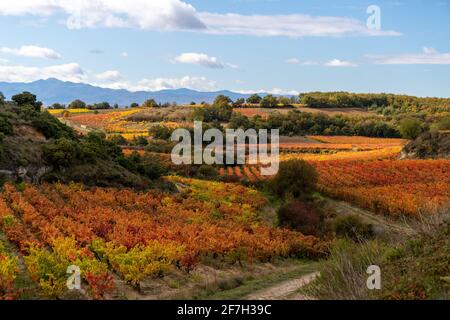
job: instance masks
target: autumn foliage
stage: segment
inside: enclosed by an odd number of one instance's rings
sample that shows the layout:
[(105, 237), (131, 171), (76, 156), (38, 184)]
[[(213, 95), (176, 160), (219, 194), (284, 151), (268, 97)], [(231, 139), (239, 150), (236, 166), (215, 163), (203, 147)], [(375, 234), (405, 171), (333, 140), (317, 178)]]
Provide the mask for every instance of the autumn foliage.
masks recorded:
[(56, 184), (38, 187), (26, 186), (24, 190), (18, 190), (10, 184), (5, 185), (0, 198), (0, 226), (10, 241), (18, 246), (24, 255), (25, 264), (30, 275), (40, 286), (46, 296), (60, 297), (66, 291), (67, 267), (74, 264), (81, 268), (81, 277), (88, 293), (98, 299), (106, 297), (113, 288), (113, 272), (137, 288), (143, 278), (166, 274), (175, 267), (188, 272), (195, 268), (205, 256), (229, 262), (237, 262), (270, 261), (276, 258), (293, 256), (318, 257), (326, 251), (325, 245), (316, 238), (284, 229), (270, 227), (257, 216), (259, 211), (268, 201), (256, 191), (239, 185), (169, 177), (171, 181), (179, 186), (180, 193), (174, 195), (146, 192), (139, 193), (126, 189), (121, 190), (96, 188), (90, 189), (74, 184), (70, 185)]

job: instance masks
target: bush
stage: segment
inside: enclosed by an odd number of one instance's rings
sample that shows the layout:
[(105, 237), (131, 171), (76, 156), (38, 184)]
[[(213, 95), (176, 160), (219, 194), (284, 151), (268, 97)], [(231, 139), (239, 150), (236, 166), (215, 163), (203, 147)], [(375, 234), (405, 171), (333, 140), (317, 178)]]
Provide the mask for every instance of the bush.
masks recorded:
[(296, 230), (306, 235), (317, 235), (320, 233), (321, 225), (322, 221), (321, 214), (310, 205), (306, 203), (294, 200), (286, 204), (279, 209), (278, 214), (278, 220), (280, 225), (286, 227)]
[(85, 109), (87, 107), (86, 103), (78, 99), (77, 99), (73, 101), (68, 105), (68, 109)]
[(450, 116), (446, 116), (436, 123), (432, 125), (432, 129), (435, 130), (444, 130), (442, 131), (450, 130)]
[(109, 138), (108, 140), (113, 143), (120, 146), (128, 145), (128, 141), (121, 135), (114, 135), (110, 137)]
[(67, 126), (51, 115), (47, 112), (34, 112), (33, 114), (29, 114), (29, 117), (31, 117), (32, 125), (35, 129), (42, 133), (47, 139), (54, 138), (54, 139), (65, 138), (73, 138), (75, 135), (73, 129)]
[(13, 127), (11, 123), (8, 118), (2, 115), (0, 115), (0, 133), (7, 135), (11, 134), (13, 131)]
[(338, 237), (344, 238), (358, 242), (363, 242), (372, 238), (373, 238), (374, 234), (373, 225), (364, 223), (358, 216), (354, 215), (338, 216), (334, 221), (333, 226), (334, 231)]
[(173, 130), (165, 126), (159, 125), (155, 125), (157, 126), (152, 126), (149, 130), (149, 135), (156, 139), (167, 140), (169, 140), (171, 137)]
[(97, 133), (91, 132), (86, 137), (82, 139), (81, 144), (81, 156), (84, 161), (94, 161), (99, 158), (104, 159), (116, 159), (122, 155), (122, 151), (120, 147), (112, 142), (107, 140), (105, 134), (101, 133)]
[(196, 175), (200, 178), (204, 178), (213, 179), (218, 177), (218, 174), (217, 169), (210, 165), (201, 165), (198, 169)]
[(405, 118), (399, 122), (399, 130), (402, 136), (407, 139), (414, 139), (418, 137), (422, 130), (422, 123), (420, 120), (413, 118)]
[(303, 160), (294, 159), (285, 162), (281, 162), (278, 173), (270, 182), (270, 187), (274, 193), (282, 197), (292, 197), (296, 198), (310, 194), (315, 190), (318, 179), (318, 175), (314, 167)]
[(166, 174), (167, 174), (167, 169), (162, 165), (160, 160), (158, 158), (146, 155), (147, 156), (142, 157), (140, 161), (140, 164), (138, 168), (138, 173), (148, 178), (153, 180), (158, 179), (162, 176)]
[(220, 104), (216, 104), (212, 106), (207, 106), (200, 108), (196, 108), (193, 114), (193, 118), (196, 120), (200, 120), (204, 122), (229, 122), (230, 119), (233, 113), (233, 107), (225, 103)]
[(79, 144), (72, 140), (65, 138), (61, 138), (52, 143), (47, 144), (42, 147), (43, 151), (44, 158), (52, 165), (59, 167), (66, 167), (72, 165), (78, 159), (80, 155), (80, 151)]
[(380, 265), (385, 248), (385, 245), (377, 241), (371, 241), (361, 244), (357, 244), (353, 242), (345, 240), (339, 240), (332, 246), (329, 258), (320, 264), (319, 268), (320, 276), (310, 284), (302, 289), (302, 293), (320, 300), (352, 300), (367, 299), (371, 298), (371, 293), (366, 284), (368, 275), (366, 272), (369, 265)]
[(147, 139), (143, 136), (135, 136), (132, 141), (132, 145), (137, 146), (147, 146), (149, 143)]
[(274, 108), (278, 106), (278, 102), (277, 98), (272, 95), (267, 95), (261, 100), (260, 105), (261, 108)]

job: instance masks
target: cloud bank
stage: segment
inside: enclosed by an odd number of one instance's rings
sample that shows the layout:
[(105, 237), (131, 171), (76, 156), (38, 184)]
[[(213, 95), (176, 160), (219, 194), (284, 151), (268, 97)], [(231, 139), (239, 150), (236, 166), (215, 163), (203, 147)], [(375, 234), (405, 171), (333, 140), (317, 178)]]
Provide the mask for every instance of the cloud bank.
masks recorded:
[(34, 45), (24, 45), (19, 48), (14, 48), (4, 47), (0, 48), (0, 52), (14, 55), (18, 56), (35, 58), (50, 59), (59, 59), (62, 57), (59, 53), (52, 49), (41, 47)]
[(319, 37), (369, 36), (397, 36), (402, 34), (395, 31), (374, 30), (367, 28), (365, 21), (344, 17), (322, 16), (315, 16), (300, 14), (278, 15), (246, 15), (231, 13), (223, 14), (208, 12), (199, 12), (191, 5), (185, 1), (177, 0), (88, 0), (26, 0), (14, 1), (0, 0), (0, 15), (18, 16), (29, 15), (48, 17), (58, 15), (65, 17), (65, 23), (67, 27), (73, 29), (102, 27), (113, 28), (137, 28), (145, 30), (170, 31), (193, 31), (219, 35), (240, 35), (264, 37), (273, 36), (285, 36), (297, 38), (314, 36)]

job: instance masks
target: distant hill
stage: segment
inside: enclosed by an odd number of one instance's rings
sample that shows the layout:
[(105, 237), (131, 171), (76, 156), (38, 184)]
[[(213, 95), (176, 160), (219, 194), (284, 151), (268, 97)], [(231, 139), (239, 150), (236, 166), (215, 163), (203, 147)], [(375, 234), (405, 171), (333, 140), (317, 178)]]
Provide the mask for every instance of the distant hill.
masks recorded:
[(180, 104), (187, 103), (194, 101), (198, 103), (203, 101), (208, 102), (212, 102), (217, 95), (224, 94), (234, 100), (240, 98), (246, 98), (250, 95), (236, 93), (226, 90), (214, 92), (203, 92), (187, 89), (179, 89), (155, 91), (144, 91), (132, 92), (125, 90), (117, 90), (98, 87), (82, 83), (65, 82), (52, 78), (45, 80), (40, 80), (29, 83), (14, 83), (0, 82), (0, 90), (8, 100), (13, 95), (24, 91), (28, 91), (34, 94), (46, 105), (50, 105), (56, 102), (67, 104), (76, 99), (80, 99), (88, 103), (97, 103), (106, 101), (111, 104), (128, 105), (134, 102), (141, 103), (150, 98), (162, 103), (167, 102), (175, 102)]

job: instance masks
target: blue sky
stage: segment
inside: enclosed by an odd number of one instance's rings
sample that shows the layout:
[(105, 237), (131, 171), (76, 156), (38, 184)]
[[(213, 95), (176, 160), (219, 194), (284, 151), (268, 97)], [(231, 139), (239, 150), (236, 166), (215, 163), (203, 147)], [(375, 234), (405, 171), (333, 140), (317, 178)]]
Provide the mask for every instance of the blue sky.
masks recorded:
[[(450, 0), (375, 0), (369, 1), (345, 0), (341, 1), (257, 0), (90, 0), (0, 0), (0, 81), (27, 82), (50, 77), (114, 88), (125, 88), (131, 90), (154, 90), (185, 87), (205, 91), (224, 89), (246, 92), (263, 91), (282, 93), (343, 90), (357, 92), (388, 92), (427, 96), (450, 97)], [(379, 6), (381, 14), (381, 30), (370, 28), (365, 24), (370, 15), (365, 11), (370, 5)]]

